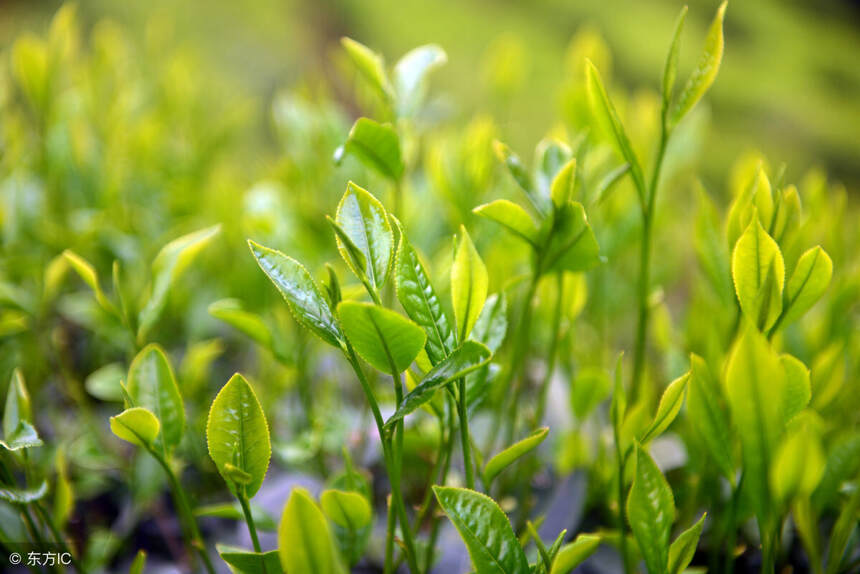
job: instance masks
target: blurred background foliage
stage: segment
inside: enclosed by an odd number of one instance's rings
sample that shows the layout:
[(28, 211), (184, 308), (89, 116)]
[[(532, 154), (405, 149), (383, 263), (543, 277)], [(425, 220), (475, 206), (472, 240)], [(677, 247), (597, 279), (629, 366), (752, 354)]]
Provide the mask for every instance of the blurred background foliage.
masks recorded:
[[(637, 86), (656, 91), (659, 72), (680, 2), (674, 0), (575, 2), (540, 0), (530, 2), (459, 0), (392, 2), (381, 0), (257, 0), (253, 2), (152, 0), (147, 2), (83, 1), (79, 14), (86, 30), (103, 18), (114, 19), (129, 30), (133, 38), (178, 47), (197, 66), (204, 66), (226, 83), (231, 94), (249, 98), (260, 110), (279, 88), (300, 83), (311, 89), (326, 89), (356, 112), (351, 89), (337, 72), (343, 57), (336, 55), (340, 36), (351, 36), (388, 56), (390, 61), (417, 44), (436, 42), (447, 50), (450, 62), (433, 81), (446, 96), (438, 111), (454, 118), (470, 117), (476, 111), (490, 112), (500, 123), (501, 137), (523, 152), (550, 128), (565, 109), (565, 87), (582, 79), (577, 70), (579, 52), (600, 53), (600, 70), (611, 70), (615, 87)], [(789, 180), (817, 162), (854, 189), (860, 177), (860, 12), (856, 2), (758, 0), (733, 2), (726, 25), (726, 52), (719, 80), (708, 98), (716, 121), (703, 144), (702, 173), (717, 184), (725, 179), (725, 167), (741, 152), (754, 146), (767, 156), (789, 164)], [(43, 28), (60, 3), (26, 1), (0, 4), (0, 44), (6, 45), (23, 30)], [(714, 2), (692, 0), (681, 56), (682, 71), (691, 67)]]

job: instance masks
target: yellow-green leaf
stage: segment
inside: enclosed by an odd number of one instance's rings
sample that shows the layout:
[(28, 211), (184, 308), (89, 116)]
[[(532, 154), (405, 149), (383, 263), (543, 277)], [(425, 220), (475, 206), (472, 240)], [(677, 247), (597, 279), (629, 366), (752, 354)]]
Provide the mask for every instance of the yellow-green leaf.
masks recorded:
[(669, 384), (662, 395), (658, 407), (657, 411), (652, 422), (642, 435), (639, 443), (646, 444), (651, 440), (657, 437), (665, 431), (674, 420), (679, 412), (683, 404), (688, 382), (690, 377), (690, 373), (686, 373)]
[(704, 513), (700, 519), (692, 526), (680, 534), (670, 546), (667, 574), (682, 574), (692, 560), (694, 556), (702, 531), (705, 518), (708, 513)]
[[(373, 288), (380, 289), (385, 284), (394, 258), (394, 235), (386, 211), (382, 205), (372, 194), (349, 181), (347, 188), (338, 205), (335, 220), (346, 237), (337, 236), (338, 248), (347, 264), (359, 278), (366, 277)], [(356, 248), (362, 255), (364, 260), (351, 256), (350, 247)]]
[(362, 117), (355, 122), (350, 131), (344, 144), (335, 151), (335, 161), (339, 163), (347, 153), (353, 155), (368, 167), (375, 170), (385, 177), (396, 182), (401, 178), (405, 167), (403, 162), (399, 136), (393, 126), (377, 122), (368, 118)]
[(337, 490), (326, 490), (321, 494), (320, 501), (323, 512), (330, 520), (339, 526), (355, 531), (361, 530), (370, 524), (372, 517), (372, 509), (366, 497), (356, 492)]
[(563, 546), (559, 551), (552, 565), (551, 574), (569, 574), (578, 566), (596, 551), (601, 542), (601, 538), (599, 535), (582, 533), (578, 535), (574, 541)]
[(343, 37), (340, 42), (349, 57), (364, 80), (373, 89), (387, 102), (393, 97), (393, 91), (385, 69), (385, 65), (382, 56), (376, 53), (366, 46), (348, 37)]
[(487, 270), (470, 237), (465, 227), (461, 226), (461, 232), (451, 271), (451, 290), (455, 319), (457, 327), (458, 339), (461, 343), (466, 340), (480, 314), (487, 296), (488, 288), (488, 277)]
[(782, 323), (790, 322), (800, 317), (815, 304), (827, 288), (832, 277), (833, 267), (832, 261), (828, 255), (819, 245), (805, 252), (800, 258), (786, 285)]
[(115, 435), (123, 440), (139, 446), (152, 447), (160, 431), (160, 424), (158, 418), (148, 409), (141, 407), (132, 407), (110, 418), (110, 428)]
[(376, 369), (396, 377), (408, 368), (424, 346), (427, 336), (421, 327), (396, 312), (371, 303), (344, 301), (339, 304), (337, 309), (342, 328), (348, 339), (359, 354)]
[(345, 570), (340, 560), (332, 535), (325, 517), (320, 509), (307, 491), (302, 488), (294, 488), (284, 508), (278, 530), (278, 549), (281, 565), (286, 573), (343, 574)]
[(648, 453), (637, 445), (636, 450), (636, 474), (627, 501), (627, 518), (646, 564), (649, 574), (665, 574), (668, 561), (671, 530), (675, 517), (675, 508), (673, 494), (665, 478)]
[(521, 440), (506, 448), (492, 457), (486, 464), (484, 468), (483, 475), (486, 487), (488, 488), (498, 474), (508, 466), (524, 455), (533, 450), (547, 438), (549, 427), (543, 427), (536, 430), (529, 436)]
[(769, 329), (776, 321), (782, 309), (782, 298), (785, 270), (783, 257), (778, 245), (767, 233), (757, 217), (753, 217), (748, 227), (736, 244), (732, 257), (732, 274), (737, 296), (744, 314), (761, 330)]

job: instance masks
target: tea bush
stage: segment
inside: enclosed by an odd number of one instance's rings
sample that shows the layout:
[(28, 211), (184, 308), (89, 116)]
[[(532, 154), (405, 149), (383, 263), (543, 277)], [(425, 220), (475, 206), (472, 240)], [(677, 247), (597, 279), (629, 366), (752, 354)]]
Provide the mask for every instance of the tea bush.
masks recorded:
[(831, 573), (856, 571), (860, 557), (860, 404), (856, 390), (860, 280), (856, 199), (816, 170), (790, 184), (789, 169), (749, 152), (727, 169), (727, 190), (709, 190), (693, 174), (702, 121), (691, 121), (719, 71), (726, 3), (719, 6), (693, 70), (678, 70), (686, 8), (677, 19), (657, 96), (629, 96), (601, 76), (599, 43), (581, 42), (581, 76), (565, 80), (565, 117), (526, 161), (496, 137), (502, 131), (488, 116), (445, 122), (435, 113), (431, 79), (448, 57), (436, 44), (414, 48), (391, 66), (370, 48), (345, 37), (340, 53), (363, 114), (350, 126), (342, 106), (322, 95), (298, 89), (275, 96), (269, 117), (279, 153), (267, 155), (249, 129), (256, 107), (201, 70), (188, 53), (164, 51), (157, 33), (139, 47), (112, 22), (99, 23), (83, 38), (72, 6), (62, 7), (43, 36), (20, 36), (4, 59), (2, 93), (2, 263), (0, 267), (0, 362), (9, 382), (3, 419), (0, 540), (8, 567), (19, 548), (58, 549), (78, 572), (132, 570), (170, 562), (185, 571), (322, 573), (352, 571), (463, 571), (486, 573), (567, 573), (587, 561), (597, 570), (660, 573), (794, 569)]

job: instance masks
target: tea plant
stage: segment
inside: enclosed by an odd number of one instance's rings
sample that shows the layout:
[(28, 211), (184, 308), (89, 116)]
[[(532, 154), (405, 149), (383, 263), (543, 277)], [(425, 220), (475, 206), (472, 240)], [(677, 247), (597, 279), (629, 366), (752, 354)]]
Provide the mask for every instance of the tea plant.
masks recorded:
[[(338, 103), (292, 90), (277, 95), (271, 109), (279, 150), (267, 158), (241, 136), (242, 117), (218, 125), (214, 77), (186, 90), (177, 82), (195, 67), (178, 54), (166, 71), (125, 72), (133, 46), (113, 23), (100, 23), (83, 43), (72, 5), (61, 8), (45, 36), (23, 36), (13, 45), (3, 78), (0, 232), (0, 361), (9, 380), (0, 441), (0, 541), (7, 555), (28, 548), (58, 548), (77, 572), (142, 571), (171, 562), (184, 571), (278, 573), (402, 572), (565, 573), (587, 562), (592, 570), (665, 573), (798, 570), (830, 574), (855, 571), (860, 557), (860, 432), (858, 428), (858, 240), (856, 199), (815, 169), (793, 183), (788, 170), (751, 151), (726, 170), (726, 193), (689, 175), (705, 115), (701, 103), (717, 76), (724, 52), (724, 2), (707, 28), (703, 49), (682, 88), (676, 88), (687, 8), (680, 11), (656, 96), (629, 96), (611, 86), (605, 45), (588, 31), (574, 42), (578, 74), (563, 85), (564, 120), (536, 145), (531, 165), (504, 142), (504, 129), (485, 116), (440, 123), (428, 81), (448, 56), (432, 43), (410, 51), (391, 68), (369, 47), (345, 37), (338, 53), (362, 116), (351, 122)], [(192, 143), (162, 152), (167, 126), (174, 126)], [(102, 118), (103, 93), (118, 91)]]

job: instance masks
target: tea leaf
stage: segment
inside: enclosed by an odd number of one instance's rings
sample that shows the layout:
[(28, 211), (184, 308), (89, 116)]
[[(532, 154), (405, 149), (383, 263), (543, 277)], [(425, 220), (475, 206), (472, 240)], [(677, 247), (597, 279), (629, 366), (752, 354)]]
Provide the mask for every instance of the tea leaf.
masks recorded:
[(667, 574), (682, 574), (693, 559), (703, 527), (707, 513), (704, 513), (696, 523), (679, 535), (671, 545), (669, 549), (668, 567)]
[(110, 418), (110, 429), (118, 437), (137, 446), (152, 447), (160, 430), (160, 424), (158, 418), (148, 409), (141, 407), (132, 407)]
[(44, 498), (48, 491), (48, 483), (44, 479), (38, 486), (31, 488), (20, 488), (5, 486), (0, 486), (0, 499), (12, 504), (23, 505), (29, 504)]
[(488, 488), (498, 474), (507, 467), (524, 455), (533, 450), (547, 437), (549, 431), (549, 427), (542, 427), (533, 432), (531, 435), (521, 440), (506, 448), (492, 457), (486, 464), (483, 473), (485, 485)]
[(644, 204), (645, 200), (646, 186), (640, 163), (626, 133), (619, 117), (605, 89), (597, 69), (590, 60), (586, 60), (586, 85), (592, 112), (599, 123), (609, 129), (613, 146), (629, 165), (632, 176), (639, 195), (640, 203)]
[(455, 319), (457, 327), (458, 339), (461, 343), (466, 340), (481, 312), (487, 296), (488, 286), (488, 276), (486, 268), (480, 256), (474, 246), (465, 227), (461, 226), (461, 233), (451, 270), (451, 290)]
[(185, 423), (185, 414), (182, 399), (171, 367), (163, 349), (151, 343), (141, 351), (132, 362), (129, 371), (127, 389), (134, 402), (134, 406), (146, 408), (156, 416), (161, 426), (161, 433), (156, 443), (158, 448), (168, 452), (181, 441)]
[(424, 346), (426, 339), (426, 335), (421, 327), (397, 313), (370, 303), (343, 301), (337, 309), (343, 330), (350, 342), (361, 356), (376, 369), (395, 377), (407, 369)]
[(499, 224), (512, 233), (530, 244), (534, 247), (538, 247), (538, 228), (529, 214), (517, 204), (508, 200), (501, 199), (476, 207), (473, 212)]
[(790, 322), (800, 317), (815, 304), (827, 288), (832, 277), (833, 265), (829, 256), (819, 245), (805, 252), (800, 258), (786, 286), (782, 322)]
[(152, 282), (149, 298), (138, 314), (138, 340), (142, 342), (159, 317), (166, 303), (171, 285), (190, 264), (193, 260), (215, 237), (220, 231), (221, 225), (216, 225), (180, 237), (170, 242), (161, 249), (152, 263)]
[(8, 440), (18, 429), (21, 422), (32, 423), (32, 410), (30, 396), (21, 370), (16, 368), (13, 372), (7, 392), (3, 418), (3, 429), (4, 437)]
[(492, 499), (480, 493), (462, 488), (434, 486), (433, 490), (440, 505), (458, 531), (468, 550), (474, 568), (483, 574), (523, 574), (529, 572), (529, 566), (525, 555), (516, 538), (506, 515)]
[(336, 347), (340, 347), (343, 337), (340, 328), (328, 304), (308, 272), (299, 262), (278, 251), (268, 248), (249, 240), (249, 246), (260, 267), (281, 293), (296, 320), (326, 342)]
[(372, 518), (372, 509), (367, 499), (359, 493), (340, 490), (325, 490), (321, 495), (320, 502), (323, 511), (328, 518), (337, 525), (355, 531), (360, 530), (370, 525)]
[(744, 314), (761, 330), (770, 328), (777, 319), (782, 309), (782, 297), (785, 269), (782, 255), (777, 244), (766, 232), (757, 217), (753, 217), (748, 227), (736, 244), (732, 257), (732, 273), (736, 293)]
[(588, 222), (583, 206), (577, 202), (569, 202), (553, 214), (551, 233), (549, 242), (541, 256), (540, 263), (540, 273), (548, 273), (558, 271), (566, 271), (579, 272), (590, 269), (599, 263), (599, 248), (594, 234)]
[(244, 574), (284, 574), (279, 557), (279, 551), (275, 550), (259, 553), (235, 547), (225, 545), (217, 544), (216, 548), (222, 559), (231, 569), (231, 571)]
[(578, 535), (574, 541), (563, 546), (559, 551), (553, 563), (551, 574), (569, 574), (578, 566), (596, 551), (601, 542), (601, 537), (598, 535), (582, 533)]
[(576, 179), (577, 164), (576, 158), (572, 158), (562, 166), (553, 179), (550, 188), (550, 196), (556, 209), (560, 209), (575, 197)]
[(784, 377), (778, 358), (762, 335), (752, 328), (748, 328), (736, 344), (728, 363), (726, 374), (726, 393), (734, 424), (738, 429), (741, 442), (744, 466), (745, 486), (751, 488), (752, 498), (757, 516), (764, 516), (769, 510), (770, 491), (768, 485), (768, 469), (784, 420), (782, 410), (784, 391)]
[(302, 488), (294, 488), (284, 508), (278, 530), (278, 551), (282, 568), (289, 573), (310, 572), (322, 574), (342, 574), (346, 571), (341, 563), (325, 516), (306, 490)]
[(671, 117), (671, 125), (677, 124), (695, 105), (707, 91), (715, 79), (719, 69), (723, 53), (724, 44), (723, 31), (723, 23), (727, 2), (723, 1), (719, 8), (708, 32), (703, 50), (696, 65), (672, 110)]
[(104, 310), (113, 315), (118, 316), (118, 312), (116, 307), (110, 300), (103, 291), (100, 285), (97, 272), (93, 266), (86, 260), (72, 251), (67, 249), (63, 252), (63, 256), (66, 260), (80, 277), (92, 290), (98, 303)]
[(363, 256), (364, 260), (350, 254), (351, 248), (345, 237), (338, 235), (337, 240), (338, 248), (347, 264), (358, 277), (366, 276), (373, 288), (380, 289), (385, 284), (394, 256), (394, 236), (384, 207), (373, 195), (349, 181), (347, 188), (338, 205), (335, 220), (344, 233)]
[(635, 477), (627, 501), (627, 515), (629, 523), (643, 556), (649, 573), (654, 574), (664, 573), (668, 562), (671, 528), (675, 518), (675, 507), (672, 492), (665, 478), (648, 453), (638, 445), (636, 449), (637, 461)]
[[(238, 373), (233, 375), (216, 396), (212, 403), (207, 420), (206, 433), (209, 453), (219, 472), (227, 483), (229, 489), (237, 496), (252, 498), (260, 488), (266, 473), (271, 455), (271, 447), (268, 425), (261, 405), (253, 389), (244, 377)], [(235, 480), (236, 473), (226, 471), (229, 464), (248, 475), (247, 483), (241, 491), (236, 483), (246, 482)]]
[[(212, 517), (237, 521), (244, 521), (244, 515), (241, 506), (237, 501), (232, 503), (222, 503), (196, 507), (194, 510), (194, 515), (204, 517)], [(277, 530), (277, 525), (273, 519), (266, 510), (256, 504), (250, 503), (249, 505), (252, 517), (257, 528), (266, 531), (273, 531)]]
[(31, 423), (21, 419), (13, 432), (4, 435), (4, 439), (0, 441), (0, 446), (9, 451), (15, 451), (23, 449), (42, 446), (44, 444), (38, 433)]
[(409, 242), (405, 234), (401, 232), (399, 245), (396, 259), (395, 286), (398, 299), (409, 317), (424, 329), (427, 336), (426, 350), (432, 363), (436, 364), (449, 354), (455, 345), (454, 334), (447, 316), (415, 249)]
[[(820, 432), (807, 420), (794, 424), (792, 429), (783, 440), (775, 453), (769, 476), (774, 499), (784, 504), (797, 496), (808, 498), (818, 485), (823, 474), (826, 460), (821, 446)], [(797, 418), (810, 419), (801, 415)]]
[(668, 117), (669, 108), (671, 104), (676, 77), (680, 45), (680, 39), (688, 10), (687, 6), (683, 6), (679, 15), (676, 21), (672, 42), (666, 59), (662, 82), (662, 104), (661, 117), (665, 130)]
[(236, 299), (221, 299), (210, 304), (208, 308), (209, 314), (236, 329), (266, 348), (272, 348), (272, 334), (269, 328), (260, 316), (254, 313), (244, 310), (240, 301)]
[(139, 550), (135, 557), (129, 570), (129, 574), (144, 574), (144, 570), (146, 559), (147, 553), (143, 550)]
[(396, 411), (385, 423), (385, 428), (390, 428), (397, 422), (431, 399), (437, 389), (481, 367), (489, 361), (492, 354), (488, 348), (482, 344), (474, 341), (468, 340), (426, 374), (416, 387), (405, 396), (403, 401)]
[(643, 434), (640, 440), (640, 444), (647, 444), (649, 441), (663, 433), (671, 424), (679, 413), (684, 401), (685, 393), (690, 377), (690, 373), (686, 373), (669, 384), (661, 397), (656, 414), (651, 424)]
[(444, 50), (437, 45), (431, 44), (415, 48), (401, 57), (394, 67), (394, 84), (397, 97), (398, 114), (402, 116), (408, 116), (414, 113), (420, 104), (425, 94), (426, 76), (433, 70), (447, 63), (447, 56)]
[(779, 357), (785, 376), (785, 389), (782, 408), (785, 422), (787, 422), (808, 405), (811, 397), (810, 373), (808, 368), (798, 359), (790, 355), (784, 354)]
[(515, 153), (506, 145), (498, 140), (493, 140), (493, 149), (499, 161), (505, 166), (512, 177), (519, 187), (523, 190), (537, 212), (545, 215), (550, 211), (551, 205), (549, 205), (548, 198), (544, 198), (539, 195), (536, 185), (531, 175), (519, 156)]
[(705, 362), (701, 357), (694, 354), (691, 357), (691, 366), (690, 379), (688, 384), (687, 409), (689, 418), (697, 422), (693, 425), (718, 467), (725, 477), (734, 480), (734, 466), (731, 447), (731, 437), (727, 417), (720, 404), (716, 386)]
[(344, 36), (341, 40), (341, 44), (363, 78), (386, 102), (393, 98), (393, 91), (386, 72), (383, 57), (361, 43)]
[(368, 118), (360, 117), (353, 125), (344, 144), (335, 151), (335, 161), (339, 163), (346, 153), (353, 155), (368, 167), (375, 170), (385, 177), (396, 182), (403, 176), (404, 165), (401, 153), (400, 140), (396, 130), (389, 124), (382, 124)]

